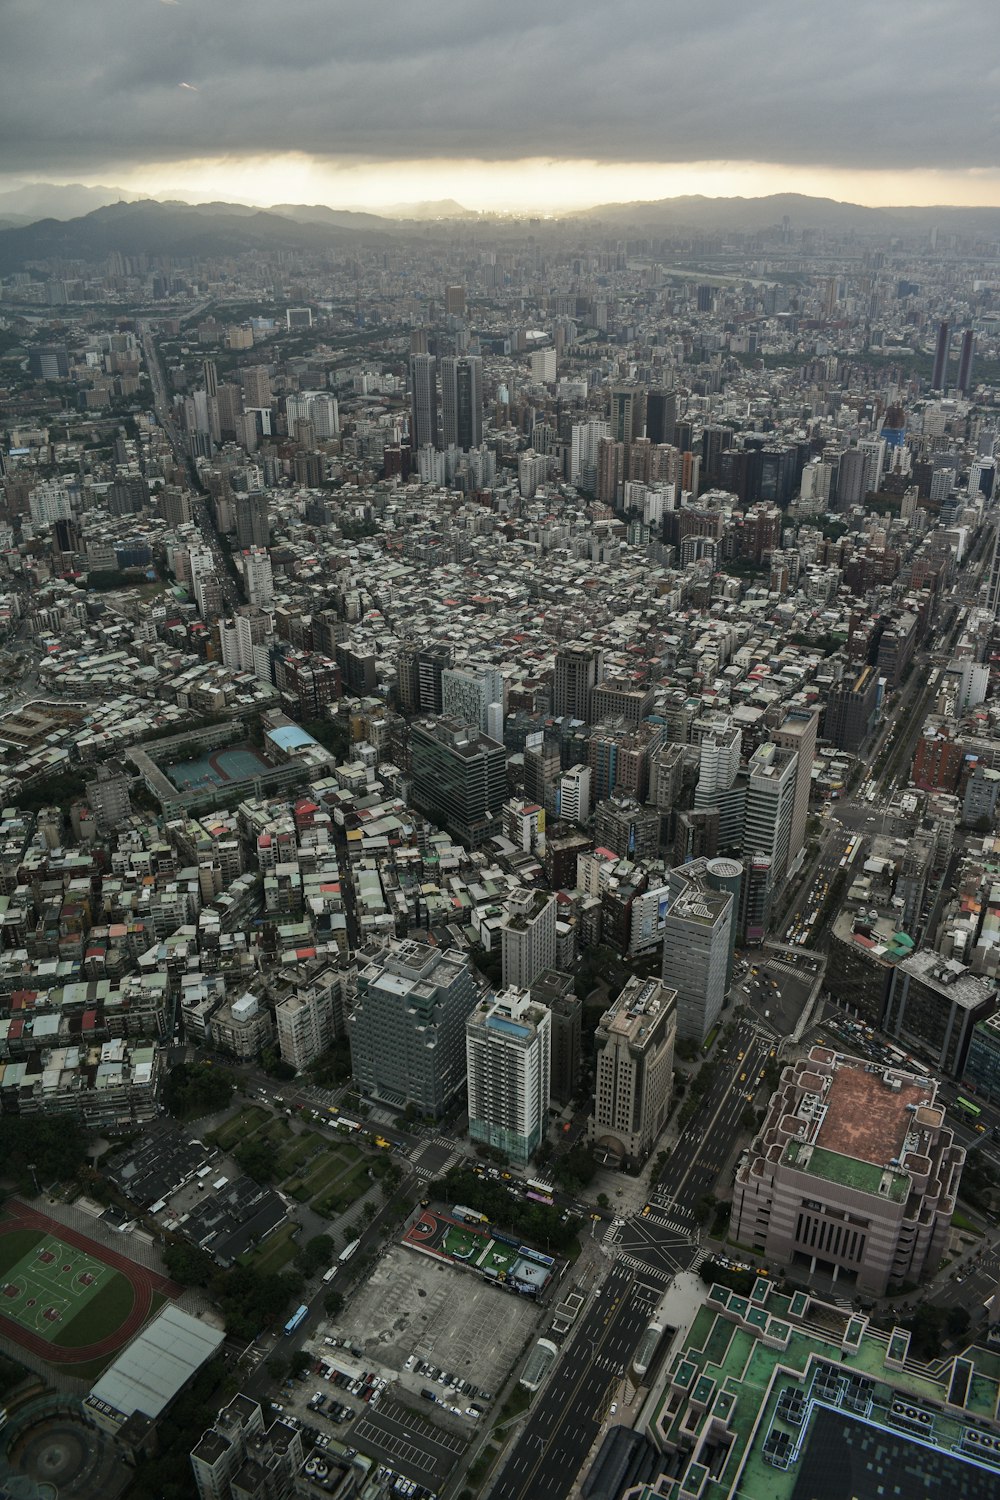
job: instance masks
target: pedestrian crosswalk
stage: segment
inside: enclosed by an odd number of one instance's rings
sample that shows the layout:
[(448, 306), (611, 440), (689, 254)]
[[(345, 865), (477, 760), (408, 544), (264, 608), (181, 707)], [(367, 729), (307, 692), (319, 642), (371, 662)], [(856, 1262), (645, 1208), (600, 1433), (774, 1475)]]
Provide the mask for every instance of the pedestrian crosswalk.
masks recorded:
[(667, 1218), (660, 1214), (652, 1212), (643, 1221), (659, 1228), (667, 1229), (680, 1236), (687, 1239), (691, 1238), (693, 1233), (693, 1227)]

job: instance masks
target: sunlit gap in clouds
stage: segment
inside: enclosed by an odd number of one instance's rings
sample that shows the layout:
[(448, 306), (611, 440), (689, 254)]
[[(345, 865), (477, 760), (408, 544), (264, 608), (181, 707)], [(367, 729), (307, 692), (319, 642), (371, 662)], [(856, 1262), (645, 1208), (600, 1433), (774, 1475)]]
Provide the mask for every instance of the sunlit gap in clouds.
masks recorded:
[(623, 163), (543, 158), (495, 162), (443, 159), (391, 161), (329, 160), (302, 152), (267, 156), (203, 158), (117, 168), (111, 163), (74, 178), (85, 183), (113, 183), (130, 192), (204, 200), (227, 199), (260, 205), (289, 202), (369, 209), (428, 200), (452, 199), (477, 212), (558, 214), (603, 203), (655, 199), (690, 194), (753, 197), (787, 191), (878, 206), (944, 204), (1000, 205), (1000, 170), (855, 171), (824, 166), (809, 167), (733, 161), (690, 163)]

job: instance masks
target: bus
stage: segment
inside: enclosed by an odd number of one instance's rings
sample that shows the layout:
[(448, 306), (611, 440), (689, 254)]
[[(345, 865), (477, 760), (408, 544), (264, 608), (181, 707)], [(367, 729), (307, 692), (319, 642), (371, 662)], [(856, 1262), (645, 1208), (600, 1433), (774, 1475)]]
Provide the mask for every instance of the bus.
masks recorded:
[(284, 1326), (284, 1334), (289, 1337), (302, 1323), (308, 1314), (309, 1309), (307, 1304), (301, 1304)]
[(334, 1265), (325, 1272), (322, 1279), (324, 1283), (329, 1283), (337, 1273), (339, 1267), (338, 1265)]
[(956, 1109), (964, 1115), (971, 1119), (975, 1120), (979, 1118), (981, 1114), (981, 1107), (966, 1098), (962, 1096), (957, 1096), (955, 1102)]
[(526, 1187), (534, 1192), (542, 1194), (553, 1195), (555, 1190), (552, 1184), (541, 1180), (526, 1179)]
[(551, 1206), (554, 1202), (553, 1197), (549, 1194), (539, 1193), (529, 1189), (525, 1195), (527, 1199), (536, 1202)]
[(359, 1238), (346, 1245), (339, 1255), (338, 1262), (343, 1263), (350, 1259), (358, 1249), (361, 1242)]

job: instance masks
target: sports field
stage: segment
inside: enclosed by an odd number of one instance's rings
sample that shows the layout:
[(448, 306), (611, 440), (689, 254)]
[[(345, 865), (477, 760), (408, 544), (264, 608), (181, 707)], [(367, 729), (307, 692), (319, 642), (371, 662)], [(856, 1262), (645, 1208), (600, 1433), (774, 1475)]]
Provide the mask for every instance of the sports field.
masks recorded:
[(0, 1213), (0, 1337), (50, 1363), (75, 1366), (74, 1372), (96, 1373), (118, 1349), (132, 1339), (161, 1301), (180, 1295), (180, 1288), (161, 1275), (19, 1201), (9, 1199)]
[(39, 1230), (23, 1229), (0, 1236), (0, 1308), (4, 1315), (51, 1343), (73, 1349), (87, 1344), (124, 1322), (134, 1303), (134, 1289), (117, 1270)]

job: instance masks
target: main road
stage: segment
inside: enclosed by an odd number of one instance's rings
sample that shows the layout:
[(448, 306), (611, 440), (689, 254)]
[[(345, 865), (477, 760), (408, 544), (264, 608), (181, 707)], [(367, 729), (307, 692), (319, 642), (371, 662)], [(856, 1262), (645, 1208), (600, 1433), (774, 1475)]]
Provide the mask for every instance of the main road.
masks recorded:
[(525, 1428), (491, 1492), (492, 1500), (560, 1500), (570, 1492), (580, 1469), (606, 1421), (613, 1416), (611, 1406), (652, 1316), (649, 1296), (629, 1270), (615, 1266), (594, 1298), (570, 1346), (559, 1357), (559, 1362), (547, 1386), (538, 1399)]

